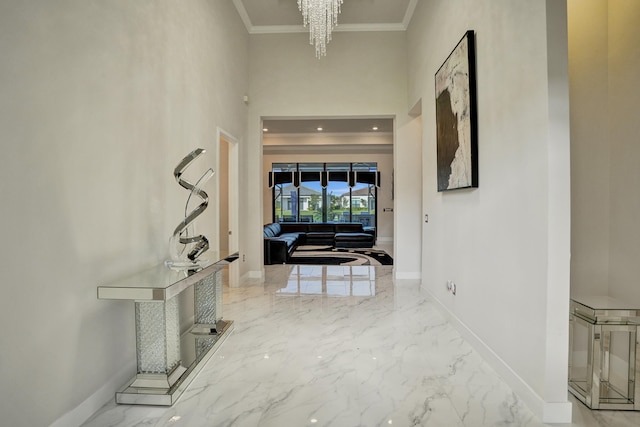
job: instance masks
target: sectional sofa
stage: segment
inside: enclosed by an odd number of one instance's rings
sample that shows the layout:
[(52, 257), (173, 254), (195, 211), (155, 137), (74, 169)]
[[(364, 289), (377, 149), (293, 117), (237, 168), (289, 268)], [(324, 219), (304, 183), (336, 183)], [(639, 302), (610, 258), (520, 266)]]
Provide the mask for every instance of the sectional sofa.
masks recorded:
[(325, 245), (346, 248), (369, 248), (373, 246), (375, 241), (375, 227), (365, 227), (360, 223), (315, 223), (286, 222), (282, 223), (272, 223), (264, 225), (264, 261), (265, 265), (286, 263), (296, 247), (302, 244), (311, 245)]

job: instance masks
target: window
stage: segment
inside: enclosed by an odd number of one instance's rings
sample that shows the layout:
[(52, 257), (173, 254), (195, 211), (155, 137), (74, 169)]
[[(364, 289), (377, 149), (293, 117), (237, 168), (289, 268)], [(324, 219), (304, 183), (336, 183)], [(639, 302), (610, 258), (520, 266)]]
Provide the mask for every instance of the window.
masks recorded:
[(379, 184), (379, 173), (375, 162), (368, 163), (274, 163), (269, 178), (269, 184), (273, 190), (273, 222), (360, 222), (366, 227), (375, 227), (377, 222), (376, 216), (377, 204), (377, 188)]

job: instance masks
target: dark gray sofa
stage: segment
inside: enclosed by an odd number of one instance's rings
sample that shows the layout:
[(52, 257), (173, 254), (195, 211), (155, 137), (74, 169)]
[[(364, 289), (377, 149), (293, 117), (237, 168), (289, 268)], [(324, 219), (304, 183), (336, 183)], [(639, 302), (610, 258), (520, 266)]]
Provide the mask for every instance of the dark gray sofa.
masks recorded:
[(328, 245), (338, 247), (369, 248), (373, 246), (375, 241), (375, 228), (369, 227), (365, 230), (361, 223), (293, 223), (285, 222), (266, 224), (264, 228), (264, 261), (265, 265), (284, 263), (288, 261), (292, 253), (300, 244), (315, 245)]

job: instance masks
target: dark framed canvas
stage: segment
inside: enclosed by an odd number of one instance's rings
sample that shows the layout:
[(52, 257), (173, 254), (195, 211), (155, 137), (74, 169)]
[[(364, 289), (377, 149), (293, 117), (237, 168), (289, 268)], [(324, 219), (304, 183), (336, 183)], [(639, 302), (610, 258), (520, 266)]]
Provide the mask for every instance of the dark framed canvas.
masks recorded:
[(477, 127), (476, 86), (475, 53), (474, 32), (468, 30), (439, 69), (435, 75), (437, 142), (437, 179), (438, 191), (446, 191), (465, 188), (473, 188), (478, 187), (478, 150)]

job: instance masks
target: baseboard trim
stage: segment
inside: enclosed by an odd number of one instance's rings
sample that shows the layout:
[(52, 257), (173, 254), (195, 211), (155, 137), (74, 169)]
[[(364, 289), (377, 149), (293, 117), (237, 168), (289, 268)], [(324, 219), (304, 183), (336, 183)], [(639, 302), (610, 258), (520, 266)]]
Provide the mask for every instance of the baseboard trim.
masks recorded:
[(420, 280), (421, 278), (421, 272), (397, 272), (394, 268), (393, 276), (395, 280)]
[(542, 412), (543, 410), (542, 421), (544, 423), (570, 423), (572, 420), (572, 402), (544, 402)]
[(65, 414), (49, 426), (52, 427), (59, 427), (80, 426), (108, 402), (115, 399), (115, 394), (123, 385), (129, 381), (136, 371), (136, 363), (135, 360), (111, 377), (104, 385), (73, 409)]
[(263, 277), (263, 273), (262, 270), (257, 270), (255, 271), (248, 271), (246, 274), (248, 278), (255, 279), (261, 278)]
[(570, 423), (572, 416), (572, 406), (571, 402), (545, 402), (543, 398), (537, 393), (503, 360), (472, 331), (431, 292), (427, 290), (433, 301), (447, 319), (458, 331), (480, 354), (484, 359), (501, 377), (505, 382), (532, 412), (539, 419), (545, 423)]
[(240, 281), (241, 284), (250, 281), (263, 280), (264, 277), (263, 270), (251, 270), (246, 272), (241, 276)]

